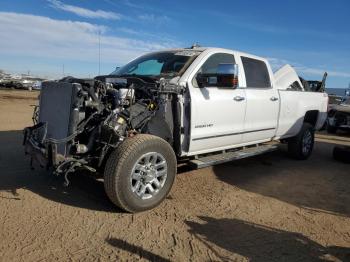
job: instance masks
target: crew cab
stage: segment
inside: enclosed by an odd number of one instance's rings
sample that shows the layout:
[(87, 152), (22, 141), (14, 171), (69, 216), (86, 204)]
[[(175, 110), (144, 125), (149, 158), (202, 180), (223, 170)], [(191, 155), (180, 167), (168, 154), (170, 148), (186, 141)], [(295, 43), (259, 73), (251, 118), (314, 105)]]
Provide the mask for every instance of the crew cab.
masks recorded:
[(40, 97), (39, 112), (34, 126), (26, 128), (24, 142), (26, 152), (41, 165), (53, 168), (55, 173), (64, 175), (67, 185), (69, 182), (68, 175), (82, 169), (103, 174), (106, 193), (112, 202), (128, 212), (136, 212), (150, 209), (158, 205), (169, 193), (175, 178), (178, 160), (185, 160), (195, 167), (200, 168), (276, 150), (275, 142), (287, 142), (290, 155), (297, 159), (307, 159), (312, 152), (314, 141), (314, 131), (320, 129), (326, 121), (328, 98), (326, 93), (305, 91), (303, 85), (294, 69), (288, 65), (273, 73), (267, 59), (241, 52), (218, 48), (193, 47), (155, 52), (141, 56), (115, 71), (113, 75), (99, 76), (94, 79), (78, 79), (70, 77), (57, 81), (43, 83)]

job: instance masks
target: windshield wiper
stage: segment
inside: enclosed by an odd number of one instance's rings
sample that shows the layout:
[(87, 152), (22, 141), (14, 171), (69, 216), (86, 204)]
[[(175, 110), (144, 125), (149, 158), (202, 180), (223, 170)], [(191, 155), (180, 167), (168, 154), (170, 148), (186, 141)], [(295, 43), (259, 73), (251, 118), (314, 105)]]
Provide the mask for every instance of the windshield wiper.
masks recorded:
[(119, 75), (115, 75), (118, 77), (127, 78), (129, 78), (139, 79), (142, 80), (144, 83), (146, 79), (146, 82), (150, 82), (150, 81), (154, 83), (157, 82), (158, 78), (159, 77), (149, 75), (149, 76), (144, 75), (132, 74), (123, 74)]
[(169, 72), (167, 73), (162, 73), (158, 76), (160, 76), (175, 77), (179, 75), (179, 73), (177, 72)]

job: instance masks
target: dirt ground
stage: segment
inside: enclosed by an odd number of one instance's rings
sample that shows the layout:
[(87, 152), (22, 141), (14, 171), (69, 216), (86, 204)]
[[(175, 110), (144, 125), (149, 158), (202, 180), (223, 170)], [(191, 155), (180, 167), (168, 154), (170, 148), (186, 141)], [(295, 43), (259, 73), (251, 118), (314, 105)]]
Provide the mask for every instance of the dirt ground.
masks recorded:
[(28, 157), (23, 154), (21, 129), (31, 124), (32, 104), (36, 103), (37, 92), (1, 90), (0, 95), (0, 261), (118, 261), (122, 260), (135, 261), (142, 259), (156, 261), (350, 261), (350, 166), (332, 160), (332, 151), (334, 144), (350, 144), (350, 135), (332, 136), (319, 134), (312, 157), (306, 161), (296, 161), (288, 158), (283, 147), (279, 152), (204, 169), (191, 171), (181, 168), (169, 197), (157, 209), (135, 215), (123, 213), (111, 204), (104, 192), (102, 181), (81, 175), (73, 177), (69, 188), (64, 188), (62, 177), (56, 177), (41, 169), (30, 170)]

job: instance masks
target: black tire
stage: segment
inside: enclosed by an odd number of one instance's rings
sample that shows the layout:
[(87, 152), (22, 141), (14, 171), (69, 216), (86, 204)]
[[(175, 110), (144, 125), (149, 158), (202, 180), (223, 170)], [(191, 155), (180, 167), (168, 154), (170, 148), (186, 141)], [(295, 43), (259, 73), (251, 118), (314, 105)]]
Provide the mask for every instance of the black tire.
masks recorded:
[(350, 147), (344, 147), (346, 146), (341, 147), (337, 146), (333, 148), (333, 157), (335, 160), (339, 161), (350, 164)]
[[(113, 203), (125, 211), (132, 213), (139, 212), (151, 209), (160, 204), (166, 197), (170, 191), (175, 178), (177, 167), (177, 163), (175, 154), (171, 146), (164, 140), (158, 137), (144, 134), (140, 134), (126, 140), (116, 149), (110, 155), (106, 163), (104, 174), (104, 184), (105, 190), (108, 196)], [(155, 152), (161, 155), (166, 161), (167, 174), (163, 186), (158, 190), (156, 194), (149, 199), (143, 199), (134, 192), (132, 191), (133, 183), (131, 180), (132, 173), (137, 162), (144, 154)]]
[(328, 121), (327, 122), (327, 133), (331, 134), (335, 134), (337, 131), (337, 127), (335, 126), (330, 125)]
[[(288, 151), (291, 156), (296, 159), (301, 160), (305, 160), (309, 158), (312, 152), (314, 144), (314, 129), (312, 125), (308, 123), (304, 123), (302, 127), (297, 136), (294, 137), (289, 139), (288, 144)], [(310, 135), (311, 136), (311, 140), (307, 147), (305, 147), (304, 140), (305, 137)]]

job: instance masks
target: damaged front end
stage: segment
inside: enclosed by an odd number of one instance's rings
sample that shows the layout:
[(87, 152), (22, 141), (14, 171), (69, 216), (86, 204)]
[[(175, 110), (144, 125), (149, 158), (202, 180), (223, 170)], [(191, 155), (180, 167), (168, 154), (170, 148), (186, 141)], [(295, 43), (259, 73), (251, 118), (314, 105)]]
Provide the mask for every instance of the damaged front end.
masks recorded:
[(25, 152), (31, 156), (31, 164), (34, 160), (42, 166), (53, 169), (56, 174), (65, 176), (65, 185), (69, 184), (68, 175), (80, 169), (86, 169), (93, 172), (103, 171), (107, 156), (127, 138), (140, 133), (152, 134), (161, 137), (172, 145), (179, 135), (174, 128), (174, 120), (178, 119), (178, 96), (183, 90), (176, 84), (171, 84), (168, 80), (137, 76), (114, 77), (110, 76), (102, 76), (95, 79), (79, 79), (68, 77), (58, 81), (51, 81), (43, 83), (40, 95), (39, 110), (34, 119), (35, 126), (24, 128), (24, 140)]

